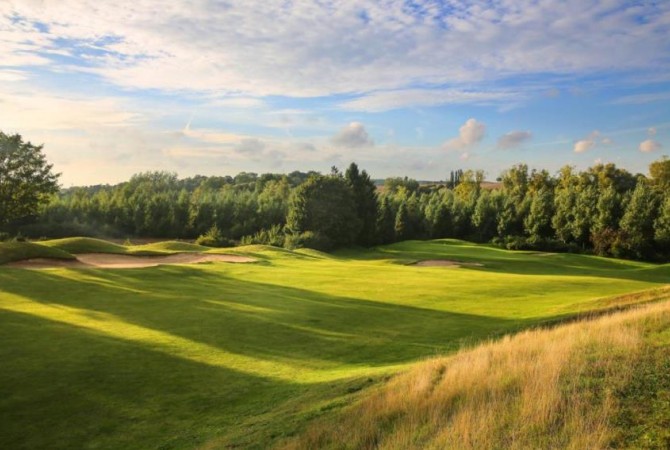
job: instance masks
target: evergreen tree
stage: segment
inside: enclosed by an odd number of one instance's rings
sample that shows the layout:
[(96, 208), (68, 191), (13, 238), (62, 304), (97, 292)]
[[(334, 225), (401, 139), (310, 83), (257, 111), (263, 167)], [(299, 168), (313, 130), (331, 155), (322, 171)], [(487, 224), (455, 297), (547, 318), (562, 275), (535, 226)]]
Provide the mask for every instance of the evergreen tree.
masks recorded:
[(356, 164), (352, 162), (345, 172), (345, 177), (353, 193), (357, 216), (361, 224), (361, 228), (356, 240), (357, 245), (369, 246), (374, 244), (376, 239), (375, 233), (376, 229), (376, 221), (378, 213), (378, 203), (376, 191), (376, 187), (365, 170), (360, 173)]
[(396, 214), (389, 200), (388, 196), (383, 196), (382, 199), (379, 210), (376, 225), (376, 234), (378, 243), (385, 244), (392, 243), (395, 238), (395, 218)]

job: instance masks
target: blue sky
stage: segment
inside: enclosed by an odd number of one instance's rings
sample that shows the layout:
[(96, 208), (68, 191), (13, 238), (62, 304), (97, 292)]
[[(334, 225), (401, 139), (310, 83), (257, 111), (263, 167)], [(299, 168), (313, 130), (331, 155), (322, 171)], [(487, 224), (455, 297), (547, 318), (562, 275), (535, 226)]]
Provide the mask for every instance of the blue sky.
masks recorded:
[(612, 162), (634, 172), (645, 172), (649, 163), (670, 152), (670, 1), (580, 0), (412, 1), (322, 0), (157, 2), (153, 0), (103, 2), (90, 0), (6, 0), (0, 3), (0, 130), (40, 143), (62, 177), (63, 186), (119, 182), (142, 170), (176, 171), (180, 176), (302, 170), (328, 171), (331, 165), (343, 167), (353, 160), (375, 177), (406, 175), (420, 179), (445, 179), (453, 169), (482, 169), (494, 180), (505, 168), (520, 162), (554, 171), (567, 164), (584, 168), (599, 162)]

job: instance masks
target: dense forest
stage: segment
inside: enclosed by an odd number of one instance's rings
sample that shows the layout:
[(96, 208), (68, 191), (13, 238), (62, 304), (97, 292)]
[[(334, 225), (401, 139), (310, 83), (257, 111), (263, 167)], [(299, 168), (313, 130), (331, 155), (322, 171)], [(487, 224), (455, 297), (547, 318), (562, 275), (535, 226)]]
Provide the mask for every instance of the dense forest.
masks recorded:
[(368, 246), (409, 239), (456, 238), (492, 243), (514, 249), (589, 252), (600, 255), (652, 260), (670, 260), (670, 160), (664, 157), (650, 165), (648, 176), (632, 174), (612, 164), (600, 164), (580, 172), (567, 165), (554, 175), (519, 164), (501, 173), (499, 188), (482, 189), (483, 171), (453, 171), (446, 182), (426, 185), (407, 178), (388, 178), (380, 188), (353, 163), (343, 173), (334, 167), (329, 174), (294, 172), (287, 175), (242, 173), (235, 176), (178, 178), (175, 174), (160, 172), (140, 173), (122, 184), (71, 188), (60, 191), (42, 208), (32, 223), (23, 225), (20, 230), (30, 237), (82, 235), (127, 238), (140, 237), (194, 239), (201, 243), (217, 246), (256, 243), (290, 247), (304, 246), (327, 250), (348, 245)]

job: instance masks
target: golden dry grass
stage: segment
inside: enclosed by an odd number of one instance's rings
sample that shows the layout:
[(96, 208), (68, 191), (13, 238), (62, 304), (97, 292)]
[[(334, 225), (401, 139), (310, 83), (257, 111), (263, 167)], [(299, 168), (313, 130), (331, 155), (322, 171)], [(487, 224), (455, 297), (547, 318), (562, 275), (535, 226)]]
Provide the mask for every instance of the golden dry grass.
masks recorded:
[(652, 330), (667, 329), (670, 324), (670, 302), (663, 302), (549, 329), (527, 331), (457, 353), (453, 356), (434, 359), (417, 364), (413, 369), (396, 377), (341, 413), (337, 419), (326, 417), (315, 423), (296, 438), (282, 444), (284, 449), (328, 448), (357, 449), (531, 449), (593, 449), (606, 448), (613, 436), (611, 421), (617, 409), (616, 392), (626, 385), (645, 346), (644, 335)]

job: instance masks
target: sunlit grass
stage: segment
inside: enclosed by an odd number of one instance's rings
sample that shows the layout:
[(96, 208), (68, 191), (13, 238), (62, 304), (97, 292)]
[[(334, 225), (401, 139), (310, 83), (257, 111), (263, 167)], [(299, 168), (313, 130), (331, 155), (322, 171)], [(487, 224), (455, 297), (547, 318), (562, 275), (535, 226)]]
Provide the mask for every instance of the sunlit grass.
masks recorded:
[[(118, 448), (234, 446), (263, 448), (302, 427), (306, 420), (343, 407), (391, 374), (405, 370), (418, 360), (450, 353), (483, 340), (580, 313), (643, 302), (665, 295), (664, 291), (621, 297), (626, 293), (660, 289), (670, 278), (670, 267), (573, 255), (540, 255), (502, 250), (455, 241), (402, 243), (373, 250), (344, 251), (331, 255), (310, 251), (291, 251), (262, 245), (209, 251), (251, 255), (260, 261), (253, 264), (212, 263), (193, 266), (165, 266), (143, 269), (52, 269), (44, 270), (0, 269), (0, 415), (0, 447), (65, 448), (93, 447)], [(443, 268), (404, 265), (421, 259), (442, 259), (478, 262), (480, 267)], [(168, 243), (153, 249), (167, 252), (192, 249)], [(105, 245), (85, 241), (84, 249), (105, 249)]]
[[(310, 426), (300, 436), (285, 443), (283, 449), (327, 448), (348, 449), (517, 449), (540, 448), (590, 449), (609, 448), (613, 441), (628, 448), (631, 440), (646, 448), (655, 448), (669, 437), (659, 420), (647, 424), (648, 447), (635, 435), (627, 442), (631, 430), (620, 429), (616, 419), (623, 401), (621, 393), (640, 372), (639, 362), (646, 348), (657, 346), (654, 335), (670, 328), (670, 302), (666, 302), (593, 320), (566, 325), (550, 330), (529, 331), (462, 351), (453, 356), (434, 359), (418, 364), (343, 412), (336, 418), (330, 417)], [(650, 383), (640, 397), (652, 401), (658, 388)], [(655, 360), (667, 368), (667, 357)], [(665, 408), (665, 420), (670, 419)], [(666, 377), (664, 388), (669, 388)]]

